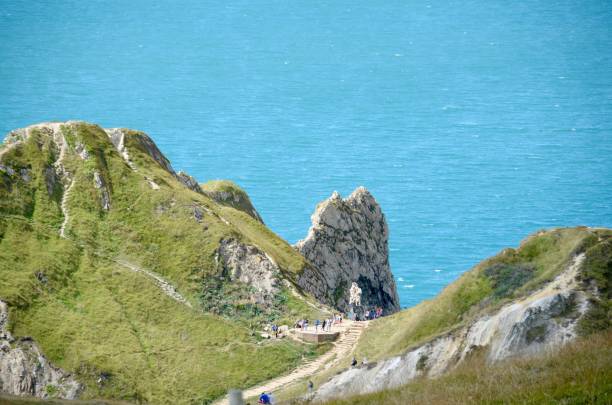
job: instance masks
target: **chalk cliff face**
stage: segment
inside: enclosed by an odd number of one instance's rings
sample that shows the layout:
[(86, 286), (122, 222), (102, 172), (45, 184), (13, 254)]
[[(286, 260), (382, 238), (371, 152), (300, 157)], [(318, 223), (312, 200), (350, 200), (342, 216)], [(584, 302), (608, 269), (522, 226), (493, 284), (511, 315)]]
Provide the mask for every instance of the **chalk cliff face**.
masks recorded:
[(513, 356), (528, 355), (542, 353), (545, 349), (559, 346), (577, 337), (576, 327), (580, 318), (586, 313), (589, 304), (586, 295), (577, 279), (585, 254), (576, 256), (566, 270), (545, 286), (524, 298), (502, 307), (497, 312), (477, 319), (466, 326), (455, 331), (439, 337), (402, 355), (389, 358), (380, 362), (349, 369), (335, 376), (316, 392), (315, 398), (321, 400), (342, 396), (368, 393), (400, 386), (419, 376), (435, 377), (448, 370), (476, 351), (486, 350), (488, 362), (494, 362)]
[(228, 271), (230, 279), (236, 282), (240, 282), (251, 287), (250, 292), (250, 300), (263, 304), (271, 304), (279, 290), (280, 276), (280, 271), (278, 267), (271, 258), (254, 246), (246, 245), (235, 240), (225, 240), (221, 242), (219, 249), (219, 258), (224, 269)]
[(384, 214), (373, 196), (364, 187), (359, 187), (345, 200), (336, 192), (327, 200), (319, 204), (311, 218), (312, 225), (306, 238), (298, 242), (295, 247), (315, 268), (305, 271), (299, 282), (302, 287), (316, 296), (321, 300), (332, 304), (346, 312), (350, 311), (349, 294), (352, 283), (356, 283), (361, 290), (361, 306), (354, 305), (353, 308), (357, 315), (379, 306), (383, 308), (385, 315), (399, 310), (399, 300), (394, 280), (389, 266), (388, 247), (388, 229)]
[(6, 303), (0, 301), (0, 392), (16, 395), (24, 395), (45, 398), (52, 396), (70, 399), (75, 399), (82, 386), (69, 374), (52, 365), (41, 352), (34, 341), (26, 338), (18, 339), (13, 338), (7, 327), (8, 321), (8, 309)]

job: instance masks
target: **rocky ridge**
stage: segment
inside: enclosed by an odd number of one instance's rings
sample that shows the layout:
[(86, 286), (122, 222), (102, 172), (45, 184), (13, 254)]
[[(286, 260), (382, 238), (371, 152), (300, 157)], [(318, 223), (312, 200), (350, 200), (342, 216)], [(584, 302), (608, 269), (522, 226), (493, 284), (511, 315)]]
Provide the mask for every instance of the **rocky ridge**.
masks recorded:
[[(345, 200), (336, 192), (328, 199), (319, 204), (311, 217), (312, 225), (306, 238), (298, 242), (294, 247), (315, 267), (306, 270), (298, 282), (305, 290), (310, 292), (320, 300), (335, 306), (343, 311), (348, 312), (352, 309), (359, 314), (378, 306), (382, 307), (386, 315), (399, 310), (399, 300), (394, 279), (390, 269), (388, 251), (388, 227), (380, 206), (366, 188), (360, 186)], [(350, 306), (349, 301), (349, 293), (352, 283), (356, 283), (362, 291), (361, 296), (361, 306)]]

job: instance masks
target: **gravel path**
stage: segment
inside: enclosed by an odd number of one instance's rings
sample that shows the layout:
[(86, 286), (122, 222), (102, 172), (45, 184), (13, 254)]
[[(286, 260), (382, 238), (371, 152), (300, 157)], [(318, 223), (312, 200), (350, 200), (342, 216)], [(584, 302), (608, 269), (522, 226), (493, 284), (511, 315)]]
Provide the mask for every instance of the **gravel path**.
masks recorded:
[[(289, 374), (268, 381), (258, 386), (250, 388), (242, 392), (245, 399), (258, 396), (263, 392), (273, 392), (287, 385), (312, 375), (321, 369), (327, 369), (338, 363), (342, 359), (350, 355), (363, 331), (368, 326), (368, 322), (356, 322), (345, 320), (342, 325), (335, 325), (332, 329), (332, 331), (341, 333), (331, 350), (312, 361), (303, 364)], [(226, 397), (214, 403), (214, 405), (229, 405), (228, 398)]]

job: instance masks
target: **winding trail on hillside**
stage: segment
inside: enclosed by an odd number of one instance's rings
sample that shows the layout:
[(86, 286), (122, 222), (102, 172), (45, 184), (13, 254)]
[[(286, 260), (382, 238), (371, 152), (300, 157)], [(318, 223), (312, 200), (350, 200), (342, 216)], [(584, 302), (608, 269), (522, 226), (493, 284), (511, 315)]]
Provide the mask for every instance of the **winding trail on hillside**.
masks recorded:
[[(362, 333), (368, 325), (369, 321), (359, 322), (346, 320), (340, 325), (334, 325), (332, 330), (340, 333), (338, 339), (333, 343), (334, 347), (324, 354), (311, 361), (303, 363), (289, 374), (270, 380), (260, 385), (244, 390), (243, 395), (244, 399), (258, 396), (263, 392), (273, 392), (288, 385), (313, 375), (318, 371), (330, 368), (351, 354), (357, 343)], [(213, 405), (229, 405), (228, 397), (225, 397), (213, 403)]]
[(67, 238), (66, 233), (65, 235), (67, 225), (68, 225), (70, 219), (69, 215), (68, 206), (68, 199), (75, 183), (75, 179), (72, 179), (67, 189), (63, 194), (60, 206), (64, 219), (60, 228), (59, 235), (63, 238)]
[(112, 260), (116, 263), (135, 272), (142, 274), (149, 278), (153, 280), (158, 287), (168, 296), (174, 300), (192, 309), (192, 305), (181, 295), (173, 285), (160, 276), (152, 272), (142, 268), (124, 260)]

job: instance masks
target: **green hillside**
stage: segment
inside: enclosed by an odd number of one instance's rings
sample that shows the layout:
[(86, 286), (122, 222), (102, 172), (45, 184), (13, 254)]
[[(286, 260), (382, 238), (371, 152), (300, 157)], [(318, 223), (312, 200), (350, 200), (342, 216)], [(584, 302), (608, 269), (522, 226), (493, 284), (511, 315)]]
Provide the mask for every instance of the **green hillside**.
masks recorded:
[(612, 276), (612, 230), (579, 227), (557, 229), (539, 232), (525, 239), (517, 249), (508, 248), (496, 255), (481, 262), (443, 290), (439, 295), (412, 308), (372, 322), (360, 340), (356, 352), (358, 356), (365, 356), (369, 359), (376, 360), (404, 352), (435, 337), (460, 327), (479, 315), (491, 313), (512, 300), (526, 295), (552, 279), (566, 267), (574, 255), (585, 252), (586, 258), (581, 273), (586, 283), (595, 282), (602, 294), (591, 296), (593, 305), (580, 324), (582, 332), (602, 330), (607, 328), (611, 319), (609, 281)]
[[(582, 288), (588, 296), (589, 308), (578, 324), (578, 332), (585, 340), (573, 349), (563, 350), (567, 359), (591, 373), (592, 381), (583, 381), (584, 385), (575, 388), (584, 390), (583, 403), (590, 403), (591, 394), (596, 397), (610, 387), (610, 346), (601, 344), (609, 334), (612, 318), (612, 297), (610, 287), (612, 276), (612, 229), (577, 227), (541, 231), (525, 239), (516, 249), (508, 248), (478, 264), (444, 289), (439, 295), (414, 307), (370, 322), (360, 338), (353, 354), (360, 361), (367, 358), (370, 368), (390, 357), (405, 353), (435, 338), (460, 329), (480, 317), (493, 314), (506, 304), (529, 295), (553, 279), (568, 266), (576, 255), (584, 253), (584, 259), (578, 272)], [(489, 372), (489, 365), (482, 356), (477, 356), (467, 364), (459, 364), (457, 371), (436, 379), (418, 378), (402, 388), (330, 402), (332, 404), (369, 404), (440, 403), (521, 403), (523, 396), (517, 394), (504, 397), (509, 392), (501, 387), (485, 386), (492, 381), (505, 381), (508, 385), (515, 379), (522, 379), (514, 388), (539, 395), (533, 398), (541, 398), (551, 391), (568, 392), (562, 384), (577, 374), (572, 371), (556, 370), (560, 362), (539, 359), (511, 362), (517, 373), (505, 373), (508, 362), (491, 370), (492, 379), (482, 377)], [(322, 371), (310, 378), (318, 388), (349, 367), (352, 356), (339, 362), (336, 367)], [(306, 379), (284, 389), (277, 397), (287, 400), (298, 398), (306, 394)], [(598, 361), (589, 368), (589, 357), (581, 359), (577, 352), (593, 357), (600, 355), (609, 362)], [(548, 377), (560, 385), (541, 385)], [(479, 390), (480, 397), (470, 397)], [(489, 394), (492, 402), (484, 401)], [(530, 370), (540, 370), (533, 375)], [(537, 384), (542, 386), (538, 392)]]
[(609, 331), (590, 335), (549, 354), (532, 358), (507, 360), (495, 365), (486, 364), (485, 359), (478, 357), (472, 358), (447, 374), (435, 379), (419, 378), (397, 389), (325, 402), (325, 405), (397, 405), (412, 404), (416, 405), (475, 404), (608, 404), (612, 401), (612, 335)]
[[(63, 154), (57, 133), (45, 126), (11, 134), (0, 154), (0, 299), (9, 304), (12, 335), (32, 337), (54, 364), (75, 374), (86, 386), (81, 398), (106, 398), (157, 403), (204, 403), (218, 397), (231, 387), (247, 387), (295, 367), (304, 357), (315, 355), (313, 347), (289, 341), (263, 341), (256, 332), (267, 322), (287, 323), (303, 316), (318, 316), (304, 295), (291, 283), (306, 262), (286, 243), (253, 217), (183, 186), (150, 139), (142, 132), (126, 130), (124, 142), (130, 161), (124, 158), (101, 127), (79, 122), (62, 125), (59, 134), (67, 142)], [(234, 240), (261, 250), (278, 265), (282, 282), (272, 302), (261, 303), (248, 301), (249, 286), (230, 281), (218, 259), (219, 244), (224, 240)], [(174, 286), (184, 303), (171, 298), (149, 274), (155, 274)], [(222, 302), (209, 302), (211, 282), (223, 292)], [(59, 236), (65, 222), (65, 239)]]

